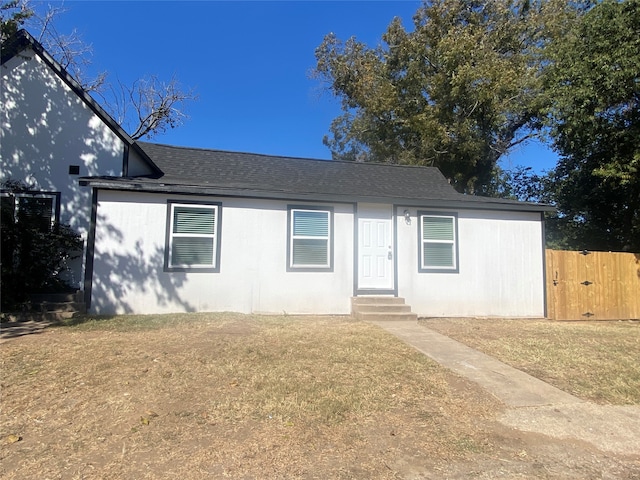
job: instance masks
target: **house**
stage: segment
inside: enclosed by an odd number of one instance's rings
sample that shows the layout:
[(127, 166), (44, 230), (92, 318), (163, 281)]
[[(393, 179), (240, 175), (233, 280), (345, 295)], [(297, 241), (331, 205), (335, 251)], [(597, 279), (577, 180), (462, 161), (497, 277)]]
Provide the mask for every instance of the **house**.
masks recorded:
[[(1, 122), (0, 153), (0, 181), (20, 180), (32, 188), (32, 193), (22, 194), (20, 200), (24, 202), (34, 199), (49, 208), (50, 218), (69, 225), (81, 235), (86, 244), (90, 224), (91, 202), (91, 191), (80, 186), (78, 180), (81, 176), (102, 175), (123, 175), (158, 174), (159, 170), (134, 141), (26, 31), (21, 30), (12, 40), (2, 45), (0, 103)], [(84, 281), (84, 254), (67, 266), (67, 282), (81, 289)]]
[(405, 298), (417, 314), (427, 316), (498, 316), (541, 317), (545, 315), (544, 228), (544, 205), (458, 194), (436, 168), (318, 160), (190, 148), (132, 141), (115, 122), (27, 35), (23, 51), (2, 62), (4, 91), (2, 160), (4, 177), (29, 179), (44, 194), (57, 194), (61, 219), (75, 225), (86, 240), (83, 265), (78, 269), (89, 310), (98, 314), (215, 311), (306, 314), (349, 314), (352, 297), (379, 295)]

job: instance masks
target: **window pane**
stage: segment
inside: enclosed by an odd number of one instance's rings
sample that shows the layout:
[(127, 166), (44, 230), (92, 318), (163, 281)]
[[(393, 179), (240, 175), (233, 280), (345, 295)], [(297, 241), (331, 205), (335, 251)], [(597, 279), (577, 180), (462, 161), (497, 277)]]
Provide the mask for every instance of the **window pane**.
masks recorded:
[(454, 241), (454, 229), (453, 218), (447, 217), (437, 217), (423, 216), (423, 240), (445, 240)]
[(324, 266), (328, 265), (328, 240), (310, 239), (293, 239), (293, 258), (292, 263), (294, 266), (299, 265), (305, 265)]
[(0, 197), (1, 201), (1, 217), (0, 222), (7, 224), (15, 222), (15, 216), (14, 218), (15, 210), (15, 202), (14, 197), (5, 196)]
[(293, 210), (293, 236), (322, 236), (327, 237), (329, 234), (329, 213), (321, 211), (297, 211)]
[(423, 263), (424, 267), (454, 267), (454, 248), (453, 244), (443, 243), (432, 243), (424, 242), (423, 259)]
[(53, 199), (49, 197), (18, 197), (18, 219), (22, 222), (29, 222), (37, 228), (44, 231), (51, 228), (53, 204)]
[(172, 248), (172, 265), (213, 265), (213, 238), (199, 237), (174, 237)]
[(199, 208), (176, 206), (174, 207), (173, 228), (173, 233), (190, 234), (206, 234), (213, 235), (215, 232), (215, 210), (211, 208)]

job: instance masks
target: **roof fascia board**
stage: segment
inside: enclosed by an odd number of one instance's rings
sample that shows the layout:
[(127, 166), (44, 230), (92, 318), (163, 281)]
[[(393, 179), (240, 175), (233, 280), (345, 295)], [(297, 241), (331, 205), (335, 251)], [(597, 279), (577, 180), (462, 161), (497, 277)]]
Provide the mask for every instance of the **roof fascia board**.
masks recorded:
[(473, 210), (516, 211), (531, 212), (553, 212), (557, 210), (553, 207), (545, 204), (532, 204), (514, 201), (514, 203), (498, 202), (469, 201), (450, 199), (419, 199), (370, 196), (334, 195), (311, 193), (297, 193), (220, 188), (150, 184), (145, 184), (133, 181), (115, 181), (85, 177), (80, 180), (81, 185), (107, 190), (114, 190), (145, 193), (162, 193), (178, 195), (193, 195), (260, 199), (271, 200), (303, 201), (345, 203), (373, 203), (396, 204), (411, 207), (452, 208), (456, 209)]

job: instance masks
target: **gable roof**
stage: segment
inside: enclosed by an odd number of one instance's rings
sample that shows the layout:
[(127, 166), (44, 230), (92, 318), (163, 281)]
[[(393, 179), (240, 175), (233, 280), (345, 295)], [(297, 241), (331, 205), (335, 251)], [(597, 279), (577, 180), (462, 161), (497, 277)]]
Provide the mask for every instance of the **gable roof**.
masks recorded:
[(128, 148), (132, 148), (148, 165), (153, 172), (160, 174), (161, 172), (158, 167), (129, 135), (124, 130), (82, 87), (44, 48), (36, 39), (25, 30), (21, 29), (2, 46), (2, 51), (0, 61), (1, 66), (28, 48), (31, 48), (35, 54), (39, 56), (42, 60), (87, 106), (105, 124), (119, 137)]
[(391, 203), (410, 206), (532, 211), (553, 210), (548, 205), (460, 194), (448, 182), (436, 167), (405, 166), (376, 163), (363, 163), (278, 156), (173, 146), (142, 142), (136, 142), (162, 170), (162, 175), (150, 177), (86, 177), (81, 179), (87, 184), (100, 188), (210, 195), (216, 195), (312, 201)]

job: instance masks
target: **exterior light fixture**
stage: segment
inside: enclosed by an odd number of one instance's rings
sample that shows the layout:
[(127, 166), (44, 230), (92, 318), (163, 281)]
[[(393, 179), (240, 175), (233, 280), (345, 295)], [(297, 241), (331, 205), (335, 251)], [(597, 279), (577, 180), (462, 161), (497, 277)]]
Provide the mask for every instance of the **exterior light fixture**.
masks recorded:
[(404, 215), (405, 222), (407, 225), (411, 225), (411, 217), (410, 213), (408, 209), (405, 209), (403, 213)]

